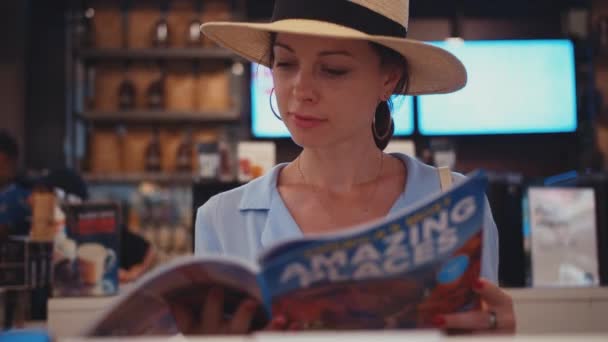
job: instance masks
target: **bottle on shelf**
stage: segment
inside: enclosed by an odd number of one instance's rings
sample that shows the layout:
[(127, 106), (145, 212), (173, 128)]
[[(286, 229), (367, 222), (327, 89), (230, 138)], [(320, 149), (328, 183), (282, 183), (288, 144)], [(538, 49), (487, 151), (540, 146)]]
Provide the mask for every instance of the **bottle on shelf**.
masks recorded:
[(145, 172), (161, 172), (161, 154), (160, 137), (160, 133), (158, 129), (155, 129), (152, 137), (145, 151)]
[(176, 170), (179, 172), (193, 172), (193, 165), (192, 161), (193, 157), (193, 144), (192, 133), (191, 129), (187, 129), (177, 149), (176, 158)]
[(85, 77), (86, 82), (85, 85), (85, 107), (88, 109), (94, 109), (96, 104), (95, 101), (96, 92), (95, 88), (96, 80), (96, 67), (93, 62), (86, 66)]
[(152, 110), (161, 110), (165, 108), (165, 82), (166, 76), (164, 63), (159, 61), (157, 64), (157, 74), (155, 79), (149, 86), (146, 93), (146, 99), (147, 107)]
[(114, 135), (112, 141), (112, 146), (113, 150), (110, 151), (109, 156), (115, 156), (113, 157), (108, 157), (113, 165), (113, 169), (110, 170), (114, 173), (121, 173), (125, 171), (126, 159), (129, 156), (124, 152), (125, 148), (128, 141), (128, 128), (124, 123), (120, 123), (115, 126), (114, 131)]
[(223, 182), (229, 182), (234, 180), (236, 175), (235, 176), (234, 164), (235, 166), (233, 149), (232, 142), (233, 141), (229, 135), (226, 131), (222, 131), (218, 138), (219, 163), (218, 172), (218, 179)]
[(200, 28), (202, 22), (201, 18), (202, 12), (202, 0), (195, 0), (195, 8), (194, 17), (191, 21), (188, 27), (187, 36), (187, 45), (190, 47), (198, 47), (202, 45), (202, 34)]
[(121, 46), (124, 50), (129, 48), (129, 15), (131, 8), (131, 0), (122, 0), (121, 3)]
[(119, 109), (124, 111), (129, 110), (133, 110), (135, 107), (135, 101), (136, 91), (134, 83), (131, 77), (130, 67), (131, 61), (126, 61), (124, 65), (123, 79), (120, 84), (118, 91), (118, 105)]
[(74, 37), (76, 46), (83, 48), (90, 48), (95, 45), (94, 24), (94, 19), (95, 11), (93, 7), (88, 6), (87, 1), (81, 1), (81, 5), (79, 9), (75, 12), (75, 18), (76, 22), (74, 28)]
[(169, 7), (169, 0), (162, 0), (160, 8), (160, 17), (154, 26), (153, 31), (153, 46), (159, 48), (165, 48), (169, 47), (170, 43), (170, 29), (169, 24), (167, 19), (168, 15)]

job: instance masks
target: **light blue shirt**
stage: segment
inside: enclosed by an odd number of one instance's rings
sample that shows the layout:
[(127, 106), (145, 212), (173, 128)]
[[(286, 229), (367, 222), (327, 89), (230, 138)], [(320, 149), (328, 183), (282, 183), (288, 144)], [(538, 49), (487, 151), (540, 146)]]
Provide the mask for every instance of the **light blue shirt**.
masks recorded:
[[(214, 196), (198, 209), (195, 226), (195, 255), (228, 255), (245, 259), (251, 262), (255, 261), (259, 252), (281, 241), (304, 236), (288, 210), (277, 189), (278, 172), (287, 164), (283, 163), (276, 166), (263, 176), (235, 189)], [(391, 214), (404, 208), (433, 193), (441, 191), (438, 170), (404, 154), (396, 153), (392, 155), (402, 160), (407, 168), (407, 179), (405, 188), (390, 210)], [(498, 276), (498, 242), (497, 229), (491, 213), (489, 205), (486, 200), (485, 220), (484, 225), (481, 276), (496, 283)], [(453, 179), (457, 182), (465, 177), (461, 174), (453, 173)]]

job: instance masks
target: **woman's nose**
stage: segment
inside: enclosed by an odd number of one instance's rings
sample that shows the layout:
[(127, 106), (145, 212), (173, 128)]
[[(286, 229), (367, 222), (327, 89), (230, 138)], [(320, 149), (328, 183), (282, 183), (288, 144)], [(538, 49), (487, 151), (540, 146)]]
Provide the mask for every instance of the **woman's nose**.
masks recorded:
[(316, 101), (317, 96), (316, 92), (314, 88), (314, 76), (311, 72), (304, 70), (300, 70), (297, 74), (294, 83), (293, 90), (293, 94), (296, 99), (300, 101)]

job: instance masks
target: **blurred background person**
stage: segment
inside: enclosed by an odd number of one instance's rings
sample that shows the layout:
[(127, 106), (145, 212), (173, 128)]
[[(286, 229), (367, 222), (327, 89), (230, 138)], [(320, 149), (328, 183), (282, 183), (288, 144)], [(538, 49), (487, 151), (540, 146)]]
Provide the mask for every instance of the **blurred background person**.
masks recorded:
[[(122, 212), (122, 217), (119, 228), (120, 234), (120, 258), (119, 279), (121, 283), (125, 283), (135, 281), (147, 271), (153, 267), (156, 259), (156, 254), (152, 245), (144, 238), (138, 234), (131, 231), (126, 223), (124, 218), (128, 218), (128, 205), (123, 202), (121, 206)], [(58, 199), (58, 204), (80, 203), (89, 200), (89, 191), (86, 183), (79, 174), (69, 169), (58, 169), (52, 171), (41, 180), (41, 185), (49, 190), (54, 191)]]
[(4, 131), (0, 131), (0, 240), (10, 235), (27, 235), (29, 231), (31, 211), (28, 201), (31, 191), (31, 189), (25, 181), (18, 176), (19, 147), (15, 139), (11, 135)]

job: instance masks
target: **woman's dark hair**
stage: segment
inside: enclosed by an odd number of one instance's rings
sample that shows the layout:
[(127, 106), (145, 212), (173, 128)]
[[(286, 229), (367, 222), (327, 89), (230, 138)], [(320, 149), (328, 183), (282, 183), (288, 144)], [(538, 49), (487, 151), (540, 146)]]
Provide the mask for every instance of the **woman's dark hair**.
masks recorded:
[[(394, 124), (391, 113), (393, 106), (392, 100), (380, 102), (376, 109), (374, 123), (371, 128), (376, 146), (381, 150), (385, 149), (394, 134)], [(374, 42), (369, 42), (374, 50), (379, 55), (382, 67), (398, 67), (402, 68), (402, 74), (392, 93), (406, 93), (409, 86), (409, 73), (407, 60), (399, 53), (389, 48)], [(276, 33), (270, 32), (270, 42), (268, 51), (269, 63), (272, 67), (274, 60), (273, 46), (276, 39)]]
[[(392, 99), (380, 102), (376, 109), (375, 116), (375, 126), (371, 127), (375, 143), (380, 150), (384, 150), (394, 134), (394, 123), (391, 112), (393, 107)], [(401, 54), (385, 46), (370, 41), (370, 44), (380, 57), (382, 67), (401, 67), (401, 76), (392, 93), (406, 93), (409, 86), (409, 73), (407, 61)], [(377, 137), (378, 134), (381, 138)]]

